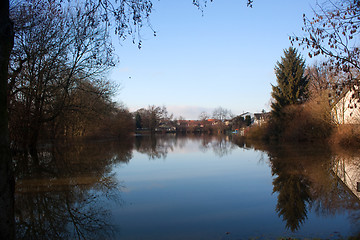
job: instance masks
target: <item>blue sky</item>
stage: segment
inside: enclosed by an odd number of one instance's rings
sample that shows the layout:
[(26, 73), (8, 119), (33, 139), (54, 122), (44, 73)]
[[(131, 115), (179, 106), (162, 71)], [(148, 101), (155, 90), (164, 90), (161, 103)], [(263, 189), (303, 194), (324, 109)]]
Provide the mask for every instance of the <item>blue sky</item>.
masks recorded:
[[(166, 106), (169, 112), (174, 113), (175, 117), (183, 116), (187, 119), (198, 119), (199, 115), (203, 110), (211, 114), (214, 108), (221, 107), (231, 110), (236, 115), (245, 112), (259, 112), (263, 109), (270, 111), (271, 83), (275, 84), (274, 66), (283, 54), (283, 50), (290, 46), (289, 35), (302, 35), (302, 14), (312, 15), (312, 8), (316, 2), (312, 0), (255, 0), (253, 8), (246, 8), (246, 0), (216, 0), (206, 7), (203, 14), (193, 5), (191, 0), (154, 0), (154, 10), (151, 16), (151, 23), (158, 36), (154, 37), (151, 31), (144, 29), (142, 33), (142, 46), (140, 50), (130, 41), (120, 42), (116, 39), (114, 42), (120, 62), (110, 75), (112, 80), (121, 85), (121, 89), (116, 96), (115, 100), (123, 103), (132, 111), (149, 105)], [(309, 65), (310, 63), (306, 53), (299, 49)]]

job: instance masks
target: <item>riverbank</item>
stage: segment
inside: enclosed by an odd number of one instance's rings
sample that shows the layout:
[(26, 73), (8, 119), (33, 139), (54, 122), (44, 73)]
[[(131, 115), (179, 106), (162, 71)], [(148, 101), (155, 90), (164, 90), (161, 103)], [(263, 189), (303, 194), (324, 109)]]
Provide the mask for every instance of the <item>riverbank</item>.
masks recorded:
[(277, 142), (306, 143), (316, 143), (327, 144), (341, 148), (360, 148), (360, 125), (351, 124), (345, 125), (336, 125), (328, 123), (320, 123), (314, 124), (305, 120), (302, 124), (297, 124), (293, 122), (281, 127), (271, 122), (260, 126), (252, 126), (246, 131), (245, 138), (251, 140), (258, 140), (268, 142)]

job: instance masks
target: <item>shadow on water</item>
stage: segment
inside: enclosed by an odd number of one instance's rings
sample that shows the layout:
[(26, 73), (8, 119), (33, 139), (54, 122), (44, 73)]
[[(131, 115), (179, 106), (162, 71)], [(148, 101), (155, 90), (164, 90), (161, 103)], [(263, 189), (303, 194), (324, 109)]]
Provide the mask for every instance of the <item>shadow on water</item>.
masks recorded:
[[(345, 151), (338, 149), (333, 149), (326, 145), (302, 144), (290, 145), (292, 144), (268, 144), (257, 142), (238, 140), (237, 145), (242, 148), (258, 150), (265, 152), (268, 156), (273, 178), (273, 193), (277, 195), (277, 200), (276, 211), (285, 223), (287, 228), (294, 232), (300, 229), (307, 219), (309, 210), (313, 210), (317, 215), (326, 216), (333, 216), (337, 214), (347, 213), (353, 226), (358, 226), (360, 225), (360, 153)], [(355, 227), (352, 232), (356, 239), (360, 238), (360, 233), (359, 228)]]
[(16, 179), (15, 208), (16, 233), (17, 239), (113, 239), (118, 229), (110, 224), (111, 213), (109, 209), (109, 204), (122, 205), (121, 192), (122, 186), (111, 172), (113, 164), (127, 163), (132, 158), (132, 142), (97, 142), (63, 144), (53, 144), (36, 151), (23, 152), (14, 156)]

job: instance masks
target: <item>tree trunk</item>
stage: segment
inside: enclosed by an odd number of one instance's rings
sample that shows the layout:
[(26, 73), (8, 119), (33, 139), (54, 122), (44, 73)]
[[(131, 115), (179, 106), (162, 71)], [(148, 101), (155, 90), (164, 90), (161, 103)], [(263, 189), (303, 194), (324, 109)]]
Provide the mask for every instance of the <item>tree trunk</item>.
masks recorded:
[(11, 163), (11, 159), (8, 129), (7, 89), (8, 73), (8, 66), (10, 54), (13, 44), (14, 39), (12, 23), (9, 17), (9, 0), (1, 0), (0, 3), (0, 210), (0, 239), (8, 239), (10, 240), (15, 239), (14, 205), (14, 178)]

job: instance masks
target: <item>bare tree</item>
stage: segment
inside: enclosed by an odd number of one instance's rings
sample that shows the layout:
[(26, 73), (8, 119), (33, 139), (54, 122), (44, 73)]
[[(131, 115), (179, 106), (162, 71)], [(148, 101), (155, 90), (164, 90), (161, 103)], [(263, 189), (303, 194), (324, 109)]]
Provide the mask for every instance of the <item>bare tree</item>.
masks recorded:
[(233, 117), (233, 115), (231, 111), (231, 110), (220, 107), (219, 107), (214, 110), (212, 115), (213, 117), (214, 118), (222, 122), (226, 121), (225, 120)]
[(173, 114), (169, 114), (165, 106), (160, 107), (158, 106), (153, 105), (149, 105), (147, 109), (143, 108), (137, 110), (135, 114), (139, 116), (141, 120), (141, 124), (142, 128), (149, 129), (147, 130), (154, 131), (158, 127), (160, 123), (167, 123), (171, 121), (173, 117)]
[[(36, 144), (41, 129), (44, 123), (52, 121), (62, 113), (70, 104), (70, 96), (77, 90), (82, 88), (85, 82), (95, 85), (105, 85), (101, 77), (114, 63), (111, 46), (108, 35), (102, 26), (98, 15), (94, 12), (86, 11), (80, 7), (64, 8), (54, 2), (48, 2), (45, 0), (34, 3), (25, 3), (13, 11), (16, 32), (13, 53), (10, 59), (9, 92), (9, 108), (12, 118), (9, 123), (21, 123), (20, 127), (15, 124), (14, 128), (22, 130), (21, 135), (26, 145)], [(105, 95), (109, 88), (97, 88), (97, 95)]]
[[(328, 57), (331, 64), (338, 70), (350, 73), (353, 68), (360, 70), (360, 49), (357, 42), (360, 24), (360, 2), (351, 0), (332, 1), (330, 0), (315, 4), (316, 5), (313, 18), (309, 18), (304, 14), (303, 19), (304, 21), (304, 25), (303, 29), (307, 36), (301, 37), (290, 37), (290, 39), (293, 43), (296, 42), (310, 50), (309, 56), (312, 57), (321, 54)], [(350, 75), (349, 81), (353, 80)]]
[(8, 130), (7, 88), (8, 68), (10, 53), (13, 46), (13, 26), (9, 16), (9, 1), (0, 1), (0, 209), (2, 209), (0, 212), (0, 239), (15, 239), (14, 205), (14, 180), (12, 168), (12, 161), (10, 153), (10, 146)]
[(209, 117), (208, 113), (207, 113), (204, 111), (200, 113), (199, 118), (201, 121), (205, 121), (209, 119)]

